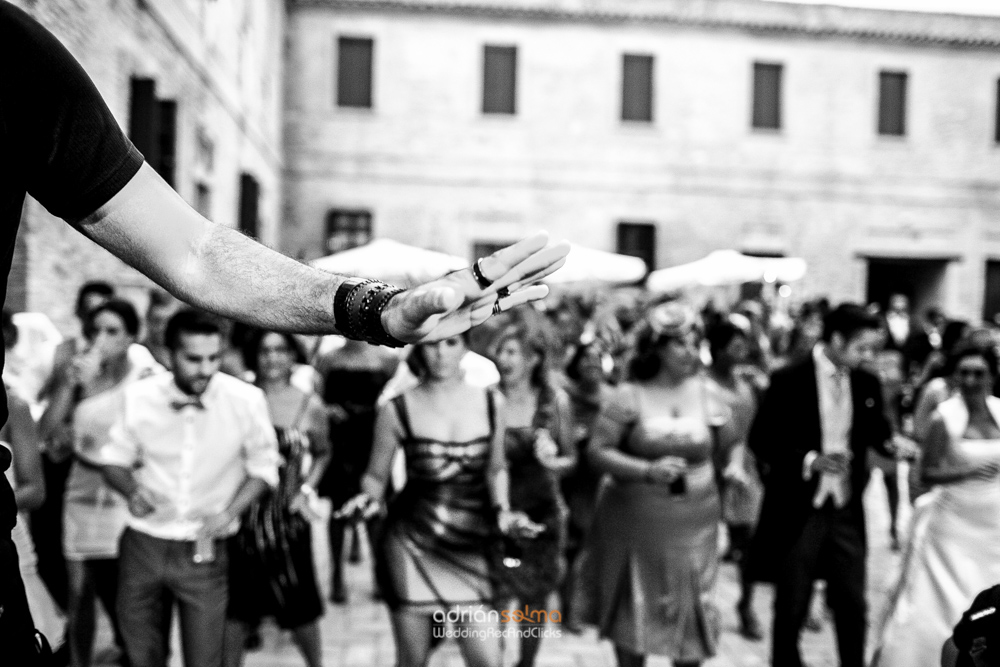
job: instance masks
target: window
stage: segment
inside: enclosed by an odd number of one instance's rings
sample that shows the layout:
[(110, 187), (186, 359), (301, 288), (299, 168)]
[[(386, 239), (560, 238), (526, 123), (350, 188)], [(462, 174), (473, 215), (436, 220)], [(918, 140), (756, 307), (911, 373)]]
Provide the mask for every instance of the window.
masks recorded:
[(652, 56), (624, 54), (623, 61), (622, 120), (651, 122), (653, 118), (653, 60)]
[(904, 136), (906, 131), (905, 123), (907, 74), (896, 72), (880, 72), (879, 81), (878, 133), (882, 135), (895, 136)]
[(997, 322), (997, 316), (1000, 315), (1000, 261), (996, 260), (988, 260), (986, 263), (986, 275), (983, 314), (983, 320), (988, 323), (992, 323)]
[(156, 82), (152, 79), (132, 77), (131, 82), (130, 113), (129, 118), (129, 137), (138, 150), (143, 154), (145, 161), (157, 171), (172, 188), (175, 184), (176, 152), (176, 129), (177, 105), (175, 101), (156, 99)]
[(364, 245), (372, 239), (372, 216), (369, 210), (345, 210), (335, 209), (328, 211), (326, 218), (326, 252), (334, 253)]
[(995, 135), (994, 139), (996, 143), (1000, 143), (1000, 80), (998, 80), (997, 85), (996, 110)]
[(129, 127), (129, 138), (151, 166), (157, 164), (158, 140), (158, 108), (156, 98), (156, 85), (154, 80), (150, 79), (133, 77), (131, 81)]
[(162, 178), (173, 188), (175, 183), (176, 155), (176, 133), (177, 103), (173, 101), (161, 100), (158, 104), (159, 121), (158, 136), (158, 148), (159, 160), (156, 169)]
[(775, 64), (753, 63), (753, 92), (752, 115), (752, 127), (760, 129), (781, 129), (781, 91), (782, 65)]
[(498, 46), (491, 46), (487, 45), (484, 49), (483, 106), (483, 114), (505, 114), (512, 115), (516, 113), (516, 47)]
[(648, 270), (653, 270), (656, 265), (656, 226), (652, 223), (623, 222), (618, 224), (617, 233), (617, 253), (637, 257), (645, 260)]
[(372, 108), (372, 77), (374, 44), (372, 39), (364, 38), (338, 37), (337, 91), (337, 105), (341, 107)]
[(255, 177), (247, 173), (242, 173), (240, 178), (239, 223), (238, 229), (245, 234), (256, 239), (258, 234), (259, 218), (258, 210), (260, 190), (259, 185)]

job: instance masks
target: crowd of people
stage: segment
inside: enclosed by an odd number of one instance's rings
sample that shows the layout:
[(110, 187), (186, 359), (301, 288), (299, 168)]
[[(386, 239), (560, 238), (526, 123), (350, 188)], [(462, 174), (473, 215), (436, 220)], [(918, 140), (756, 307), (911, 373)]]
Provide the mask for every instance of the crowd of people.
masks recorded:
[[(938, 665), (944, 644), (955, 654), (987, 650), (965, 626), (984, 618), (966, 609), (1000, 579), (1000, 401), (995, 396), (1000, 330), (947, 319), (935, 308), (915, 318), (904, 295), (894, 295), (885, 308), (813, 301), (788, 314), (751, 299), (725, 310), (629, 292), (563, 296), (500, 315), (470, 332), (396, 351), (338, 337), (308, 338), (227, 323), (156, 292), (144, 318), (106, 282), (90, 282), (77, 295), (80, 335), (63, 341), (49, 364), (33, 364), (17, 349), (18, 329), (5, 313), (4, 338), (11, 362), (4, 375), (10, 418), (2, 436), (15, 453), (10, 477), (21, 518), (14, 536), (33, 619), (65, 665), (92, 665), (98, 601), (110, 620), (121, 665), (166, 665), (176, 609), (185, 665), (240, 665), (265, 616), (290, 632), (307, 666), (323, 664), (319, 622), (325, 607), (313, 560), (312, 529), (326, 519), (332, 559), (328, 603), (351, 604), (344, 574), (346, 537), (368, 537), (376, 592), (390, 610), (399, 666), (424, 666), (437, 644), (442, 611), (519, 608), (545, 612), (522, 623), (545, 623), (553, 609), (567, 631), (594, 625), (613, 644), (619, 667), (642, 666), (649, 655), (667, 656), (677, 665), (698, 665), (717, 654), (721, 627), (714, 589), (720, 568), (731, 562), (740, 571), (739, 632), (753, 642), (766, 635), (753, 605), (758, 582), (774, 584), (773, 665), (800, 666), (799, 637), (832, 613), (841, 665), (861, 667), (871, 645), (876, 667)], [(877, 467), (889, 493), (892, 549), (906, 551), (885, 618), (867, 619), (863, 490)], [(503, 640), (487, 631), (493, 617), (462, 617), (472, 631), (456, 635), (468, 665), (501, 665)], [(518, 667), (534, 665), (544, 633), (521, 633)], [(896, 525), (902, 482), (916, 506), (910, 531)], [(909, 460), (910, 477), (898, 478), (899, 459)]]

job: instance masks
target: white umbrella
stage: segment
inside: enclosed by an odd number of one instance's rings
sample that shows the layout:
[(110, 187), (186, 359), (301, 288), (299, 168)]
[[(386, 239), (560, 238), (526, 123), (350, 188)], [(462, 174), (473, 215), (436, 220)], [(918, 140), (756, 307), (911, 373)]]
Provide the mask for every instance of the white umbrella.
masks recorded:
[(469, 260), (448, 254), (408, 245), (389, 239), (382, 238), (374, 240), (364, 245), (317, 259), (310, 263), (313, 267), (335, 273), (377, 279), (396, 284), (411, 286), (439, 278), (449, 272), (469, 266)]
[(645, 262), (639, 258), (594, 249), (571, 243), (571, 249), (563, 267), (545, 279), (547, 283), (558, 284), (585, 282), (596, 282), (618, 284), (636, 283), (646, 275), (647, 269)]
[(800, 279), (804, 276), (807, 268), (805, 260), (798, 258), (763, 258), (748, 256), (733, 250), (718, 250), (701, 259), (687, 264), (653, 271), (648, 277), (647, 286), (651, 291), (664, 292), (695, 286), (716, 286), (738, 284), (747, 282), (768, 281), (792, 282)]

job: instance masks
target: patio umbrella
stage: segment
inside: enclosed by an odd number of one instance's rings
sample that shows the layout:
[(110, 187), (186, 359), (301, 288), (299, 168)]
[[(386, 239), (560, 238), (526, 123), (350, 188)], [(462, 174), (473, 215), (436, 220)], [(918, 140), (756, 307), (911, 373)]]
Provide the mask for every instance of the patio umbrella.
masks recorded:
[(793, 282), (802, 278), (805, 274), (807, 267), (805, 260), (798, 258), (763, 258), (748, 256), (733, 250), (718, 250), (699, 260), (690, 263), (658, 270), (651, 273), (647, 280), (647, 287), (654, 292), (665, 292), (695, 286), (719, 286), (761, 281), (779, 281), (784, 283)]
[(571, 249), (564, 266), (544, 280), (551, 284), (559, 284), (589, 282), (620, 284), (636, 283), (646, 275), (647, 269), (645, 262), (639, 258), (590, 248), (571, 243)]
[(436, 279), (451, 271), (469, 266), (469, 261), (463, 258), (406, 244), (383, 238), (374, 240), (364, 245), (310, 261), (313, 267), (335, 273), (377, 279), (404, 286), (412, 286)]

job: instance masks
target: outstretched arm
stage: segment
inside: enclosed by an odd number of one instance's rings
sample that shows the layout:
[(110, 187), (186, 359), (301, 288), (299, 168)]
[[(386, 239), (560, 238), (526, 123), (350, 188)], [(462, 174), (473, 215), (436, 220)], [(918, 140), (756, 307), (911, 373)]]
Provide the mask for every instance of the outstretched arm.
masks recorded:
[[(311, 333), (335, 333), (343, 329), (335, 320), (333, 302), (337, 289), (346, 278), (315, 269), (269, 249), (234, 230), (206, 220), (191, 207), (145, 163), (115, 197), (76, 224), (84, 234), (142, 272), (182, 300), (208, 310), (263, 328)], [(548, 247), (546, 235), (538, 234), (488, 257), (482, 263), (483, 274), (494, 283), (483, 290), (467, 268), (403, 293), (392, 299), (382, 315), (382, 325), (389, 334), (406, 343), (451, 337), (486, 320), (492, 313), (498, 290), (506, 287), (511, 294), (500, 301), (504, 310), (545, 296), (546, 287), (531, 284), (560, 267), (568, 250), (566, 243)]]

